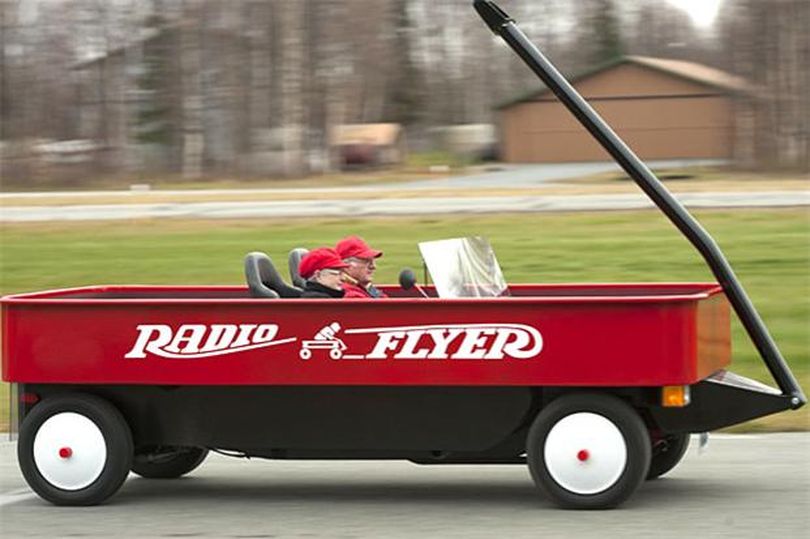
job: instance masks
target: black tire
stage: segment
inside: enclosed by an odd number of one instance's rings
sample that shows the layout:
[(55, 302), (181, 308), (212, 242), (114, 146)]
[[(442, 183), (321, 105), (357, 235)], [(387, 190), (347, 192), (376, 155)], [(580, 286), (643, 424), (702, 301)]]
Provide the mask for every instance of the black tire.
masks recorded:
[[(102, 503), (118, 491), (129, 473), (133, 456), (133, 443), (130, 430), (122, 414), (108, 401), (92, 395), (74, 393), (47, 398), (35, 406), (25, 418), (20, 428), (18, 442), (18, 461), (24, 477), (31, 488), (42, 498), (56, 505), (84, 506)], [(61, 488), (45, 477), (49, 474), (41, 470), (39, 466), (46, 466), (46, 461), (37, 463), (34, 448), (37, 435), (48, 419), (54, 419), (45, 430), (53, 433), (53, 425), (73, 416), (68, 414), (78, 414), (82, 421), (89, 420), (100, 432), (106, 454), (98, 459), (102, 467), (97, 476), (94, 472), (86, 474), (89, 484), (72, 488)], [(79, 459), (80, 455), (70, 455), (62, 459), (75, 458)]]
[(208, 449), (197, 447), (154, 447), (136, 453), (133, 460), (132, 471), (142, 477), (152, 479), (171, 479), (178, 478), (194, 470), (204, 461), (208, 454)]
[(676, 467), (683, 458), (689, 446), (690, 438), (689, 433), (683, 434), (671, 434), (665, 435), (652, 445), (652, 455), (650, 467), (646, 477), (647, 480), (652, 480), (664, 475)]
[[(557, 398), (541, 410), (530, 429), (527, 440), (527, 458), (530, 471), (537, 487), (549, 496), (554, 503), (564, 508), (577, 509), (605, 509), (618, 506), (631, 496), (646, 477), (651, 458), (651, 446), (648, 431), (642, 420), (633, 408), (618, 398), (610, 395), (591, 393), (568, 394)], [(623, 467), (616, 463), (617, 478), (598, 491), (577, 491), (562, 485), (553, 476), (545, 455), (549, 434), (563, 419), (592, 418), (581, 413), (595, 414), (609, 421), (604, 423), (615, 433), (617, 429), (626, 451), (626, 457)], [(571, 459), (589, 460), (588, 451), (582, 451), (571, 455)], [(563, 465), (573, 469), (579, 465), (559, 460), (551, 466)], [(591, 462), (599, 463), (599, 450)], [(579, 453), (583, 453), (584, 459), (578, 457)]]

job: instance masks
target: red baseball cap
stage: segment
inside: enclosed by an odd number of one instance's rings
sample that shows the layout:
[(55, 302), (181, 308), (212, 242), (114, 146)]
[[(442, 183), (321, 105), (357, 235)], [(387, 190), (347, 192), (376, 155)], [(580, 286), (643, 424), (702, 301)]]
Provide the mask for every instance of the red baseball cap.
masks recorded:
[(313, 275), (316, 271), (324, 269), (339, 269), (348, 267), (348, 264), (344, 263), (339, 255), (332, 248), (319, 248), (311, 251), (302, 258), (299, 267), (299, 272), (302, 277), (307, 279)]
[(367, 245), (363, 239), (357, 236), (350, 236), (338, 241), (335, 249), (342, 260), (351, 257), (368, 259), (377, 258), (383, 255), (382, 251), (372, 249)]

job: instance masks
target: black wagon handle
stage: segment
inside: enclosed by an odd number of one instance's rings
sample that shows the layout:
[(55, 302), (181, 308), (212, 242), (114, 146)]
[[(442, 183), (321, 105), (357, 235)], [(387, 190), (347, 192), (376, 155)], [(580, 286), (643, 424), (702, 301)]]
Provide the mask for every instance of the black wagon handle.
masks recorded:
[(665, 187), (655, 175), (608, 125), (517, 26), (512, 18), (493, 2), (488, 0), (474, 0), (474, 7), (492, 31), (501, 37), (524, 61), (600, 144), (605, 149), (701, 254), (721, 286), (755, 346), (783, 394), (791, 398), (791, 405), (795, 410), (806, 403), (805, 396), (758, 313), (734, 273), (729, 263), (712, 237), (671, 193)]

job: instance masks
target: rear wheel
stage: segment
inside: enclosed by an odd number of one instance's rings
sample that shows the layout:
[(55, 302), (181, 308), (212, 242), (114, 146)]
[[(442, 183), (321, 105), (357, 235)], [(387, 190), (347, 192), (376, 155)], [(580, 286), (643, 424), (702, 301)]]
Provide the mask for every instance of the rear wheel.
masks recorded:
[(588, 509), (601, 509), (614, 507), (625, 501), (643, 481), (650, 465), (651, 451), (649, 436), (645, 425), (633, 408), (614, 396), (599, 394), (583, 393), (562, 396), (553, 401), (541, 411), (531, 427), (527, 440), (527, 459), (532, 476), (537, 486), (549, 496), (553, 502), (565, 508)]
[(687, 433), (683, 434), (666, 434), (652, 444), (652, 457), (650, 467), (646, 477), (647, 480), (652, 480), (664, 475), (676, 467), (680, 462), (684, 456), (688, 448), (691, 436)]
[(103, 502), (118, 490), (128, 475), (133, 456), (133, 444), (130, 429), (120, 412), (110, 403), (96, 396), (81, 394), (69, 394), (48, 398), (36, 405), (26, 417), (20, 428), (18, 443), (18, 461), (24, 477), (30, 486), (40, 497), (57, 505), (93, 505)]
[(133, 472), (145, 478), (162, 479), (171, 479), (180, 477), (196, 469), (205, 459), (208, 453), (208, 449), (197, 447), (190, 447), (158, 446), (139, 451), (135, 454), (132, 467)]

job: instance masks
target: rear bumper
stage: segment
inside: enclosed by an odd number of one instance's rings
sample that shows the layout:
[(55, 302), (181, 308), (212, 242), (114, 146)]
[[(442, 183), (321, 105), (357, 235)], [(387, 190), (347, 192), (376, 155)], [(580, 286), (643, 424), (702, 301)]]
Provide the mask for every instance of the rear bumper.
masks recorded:
[(653, 419), (660, 429), (666, 432), (706, 432), (733, 425), (800, 406), (792, 395), (784, 395), (779, 391), (759, 382), (736, 374), (729, 371), (721, 370), (691, 387), (691, 404), (682, 408), (666, 408), (657, 406), (650, 409)]

